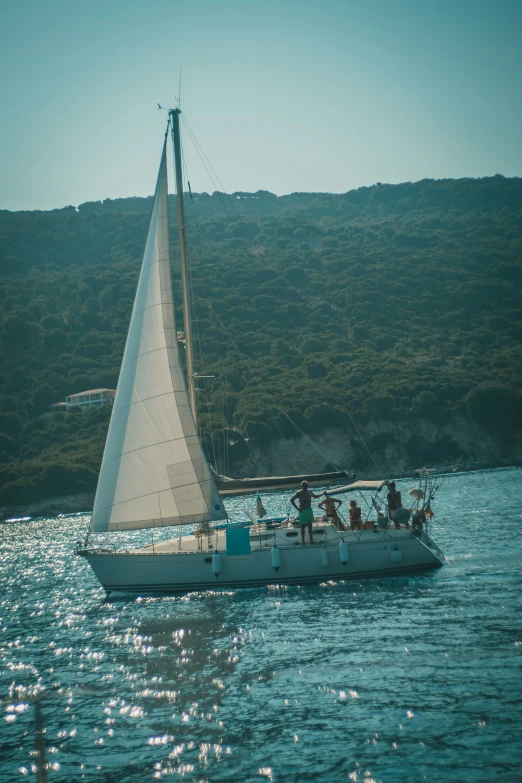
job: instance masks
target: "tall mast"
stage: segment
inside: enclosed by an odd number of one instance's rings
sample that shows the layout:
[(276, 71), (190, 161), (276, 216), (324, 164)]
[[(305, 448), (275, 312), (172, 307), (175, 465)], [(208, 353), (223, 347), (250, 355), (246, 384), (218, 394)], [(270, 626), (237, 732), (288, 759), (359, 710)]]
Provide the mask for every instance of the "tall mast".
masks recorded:
[(188, 388), (190, 405), (194, 419), (197, 426), (197, 419), (192, 332), (191, 311), (187, 262), (186, 229), (183, 195), (183, 179), (179, 119), (181, 112), (179, 108), (168, 111), (172, 125), (172, 135), (174, 154), (177, 201), (177, 213), (179, 244), (181, 267), (182, 288), (184, 319), (184, 329), (186, 345), (186, 359)]

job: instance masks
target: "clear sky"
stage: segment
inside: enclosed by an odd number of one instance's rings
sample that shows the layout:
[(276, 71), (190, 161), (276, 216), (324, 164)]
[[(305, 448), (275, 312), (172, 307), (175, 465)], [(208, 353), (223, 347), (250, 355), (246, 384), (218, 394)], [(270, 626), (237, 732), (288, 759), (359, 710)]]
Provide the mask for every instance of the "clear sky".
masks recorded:
[[(228, 192), (265, 189), (279, 194), (301, 191), (343, 192), (364, 185), (431, 178), (522, 174), (522, 0), (170, 0), (0, 0), (0, 209), (49, 209), (92, 200), (152, 194), (166, 119), (156, 105), (174, 106), (182, 66), (181, 109)], [(215, 190), (188, 139), (183, 146), (193, 191)]]

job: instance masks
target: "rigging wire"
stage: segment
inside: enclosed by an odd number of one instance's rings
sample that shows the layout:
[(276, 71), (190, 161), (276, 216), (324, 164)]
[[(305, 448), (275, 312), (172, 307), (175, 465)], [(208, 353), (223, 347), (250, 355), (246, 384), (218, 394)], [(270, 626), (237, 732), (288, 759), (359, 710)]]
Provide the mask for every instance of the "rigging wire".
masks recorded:
[[(194, 376), (192, 380), (196, 394), (195, 395), (197, 404), (197, 394), (198, 388), (196, 384), (197, 372), (197, 368), (203, 367), (203, 362), (199, 322), (197, 315), (196, 305), (193, 294), (194, 287), (193, 283), (192, 260), (190, 244), (186, 242), (186, 254), (189, 289), (189, 304), (191, 321), (194, 327), (194, 336), (193, 345), (195, 349), (193, 353), (198, 355), (194, 357)], [(188, 176), (185, 156), (183, 146), (182, 140), (180, 137), (180, 147), (182, 166), (182, 183), (184, 173), (185, 179), (188, 183)], [(198, 417), (198, 435), (202, 441), (202, 424)], [(191, 191), (190, 196), (193, 210), (195, 211)], [(181, 83), (181, 71), (180, 73), (180, 85)], [(185, 198), (183, 192), (181, 197)]]
[[(258, 387), (262, 392), (269, 405), (268, 409), (273, 421), (280, 436), (285, 445), (288, 449), (294, 467), (298, 473), (302, 471), (295, 459), (294, 453), (289, 444), (287, 439), (284, 434), (279, 423), (275, 417), (272, 409), (276, 407), (274, 404), (273, 399), (268, 393), (262, 382), (259, 378), (255, 378)], [(215, 317), (236, 351), (240, 357), (245, 355), (238, 347), (234, 339), (230, 334), (217, 314), (213, 309), (209, 301), (209, 306), (212, 310)], [(309, 437), (308, 439), (312, 445), (324, 459), (328, 459), (326, 456)], [(281, 408), (277, 411), (283, 413), (293, 425), (297, 427), (284, 410)], [(249, 372), (254, 373), (253, 369), (249, 368)]]
[[(217, 194), (231, 225), (232, 221), (225, 199), (227, 199), (236, 218), (242, 225), (250, 241), (250, 249), (246, 245), (243, 238), (232, 225), (234, 232), (247, 249), (253, 251), (255, 255), (267, 264), (266, 258), (263, 252), (254, 246), (254, 239), (241, 215), (237, 210), (233, 201), (226, 193), (224, 186), (185, 117), (181, 115), (185, 127), (191, 139), (203, 165), (212, 183), (216, 189)], [(297, 430), (300, 434), (304, 436), (313, 447), (320, 455), (336, 467), (335, 463), (308, 437), (292, 419), (285, 410), (280, 407), (280, 411)], [(365, 440), (356, 425), (349, 411), (347, 412), (355, 430), (378, 473), (382, 472), (379, 467)], [(243, 355), (223, 325), (220, 321), (222, 327), (239, 354)], [(297, 293), (301, 300), (304, 294), (288, 282), (289, 287)], [(276, 426), (286, 444), (286, 440), (279, 425), (276, 420)], [(341, 316), (345, 320), (344, 312), (331, 305)], [(296, 463), (292, 452), (292, 460), (296, 468)], [(276, 305), (275, 300), (268, 294), (274, 305)], [(217, 190), (216, 183), (220, 186), (221, 191)], [(198, 233), (201, 242), (201, 236), (198, 225)]]
[[(182, 116), (183, 121), (200, 157), (205, 168), (215, 187), (216, 180), (224, 192), (224, 188), (211, 164), (196, 138), (187, 122)], [(269, 407), (269, 412), (277, 431), (278, 431), (282, 440), (288, 448), (290, 459), (298, 473), (301, 469), (297, 463), (294, 453), (288, 443), (286, 438), (283, 433), (279, 423), (274, 415), (271, 407)], [(228, 216), (229, 212), (221, 193), (217, 191), (220, 200)], [(229, 200), (235, 213), (240, 222), (244, 224), (243, 220), (235, 208), (230, 199)], [(222, 323), (220, 324), (229, 338), (232, 342), (231, 336), (227, 331)], [(245, 355), (236, 347), (238, 346), (233, 343), (236, 350), (240, 355)], [(209, 166), (212, 171), (216, 179), (215, 181), (209, 170)], [(243, 242), (243, 238), (235, 232), (239, 239)], [(253, 245), (253, 240), (250, 235), (251, 242)], [(205, 161), (209, 162), (207, 167)]]
[[(271, 396), (258, 378), (254, 378), (264, 395), (265, 399), (269, 404), (269, 410), (282, 440), (289, 449), (291, 448), (287, 442), (287, 440), (280, 426), (271, 409), (276, 407)], [(315, 444), (313, 440), (306, 435), (290, 417), (286, 411), (282, 408), (278, 406), (278, 412), (284, 415), (299, 432), (324, 459), (331, 462), (338, 471), (339, 469), (321, 449)], [(219, 321), (222, 329), (228, 337), (239, 356), (246, 356), (238, 347), (234, 340), (217, 314), (212, 310), (215, 318)], [(298, 473), (301, 469), (293, 457), (293, 451), (290, 451), (292, 461)], [(212, 309), (210, 302), (208, 306)], [(248, 370), (253, 373), (253, 369)]]
[[(246, 444), (257, 473), (264, 476), (249, 438), (245, 434), (242, 430), (239, 419), (236, 423), (236, 427)], [(218, 332), (216, 324), (217, 320), (218, 320), (217, 315), (213, 309), (211, 303), (207, 301), (210, 316), (213, 327), (215, 343), (217, 347), (219, 362), (221, 366), (223, 362), (221, 353), (221, 349), (219, 341), (217, 337)], [(227, 388), (225, 383), (225, 390)]]
[[(221, 197), (223, 196), (228, 199), (230, 205), (237, 218), (240, 222), (243, 222), (242, 218), (226, 191), (214, 168), (184, 116), (182, 114), (182, 120), (204, 166), (214, 187), (216, 187), (216, 192), (227, 213), (229, 212), (225, 200)], [(217, 189), (216, 184), (221, 188), (221, 191)]]
[[(216, 191), (221, 202), (230, 221), (230, 215), (225, 201), (223, 195), (228, 199), (237, 218), (242, 224), (249, 236), (249, 238), (253, 249), (253, 238), (250, 234), (246, 225), (241, 216), (237, 211), (232, 201), (225, 191), (224, 187), (206, 155), (191, 129), (186, 120), (182, 117), (190, 137), (213, 184), (216, 188), (216, 179), (223, 192)], [(295, 458), (293, 450), (289, 446), (280, 426), (271, 409), (269, 407), (270, 414), (282, 440), (288, 448), (291, 460), (297, 472), (301, 470)], [(259, 250), (254, 248), (256, 254), (265, 260), (264, 256)], [(293, 425), (296, 426), (290, 416), (284, 411), (282, 411)], [(234, 228), (237, 237), (244, 243), (244, 240)], [(244, 355), (237, 347), (234, 342), (234, 346), (240, 355)], [(295, 290), (302, 299), (301, 293), (291, 285), (290, 287)], [(328, 460), (328, 458), (319, 449), (319, 454)], [(228, 337), (232, 340), (231, 336), (221, 324)], [(273, 297), (269, 296), (275, 307), (276, 303)], [(215, 177), (215, 180), (209, 170), (209, 166)], [(316, 449), (319, 447), (313, 444)]]
[[(204, 167), (211, 181), (215, 188), (220, 201), (224, 208), (233, 231), (237, 238), (242, 242), (246, 249), (251, 251), (267, 265), (268, 263), (264, 251), (254, 245), (254, 238), (243, 218), (236, 208), (234, 202), (226, 192), (224, 186), (199, 142), (184, 116), (182, 114), (182, 120)], [(250, 247), (247, 246), (244, 239), (234, 227), (230, 215), (225, 199), (227, 200), (236, 218), (241, 224), (250, 241)], [(304, 295), (288, 281), (286, 281), (289, 288), (295, 292), (301, 300)], [(221, 189), (221, 191), (217, 190), (216, 183)], [(209, 169), (214, 173), (212, 175)]]
[[(226, 192), (224, 186), (213, 168), (211, 163), (185, 118), (181, 114), (182, 120), (213, 186), (218, 197), (224, 209), (231, 228), (236, 237), (243, 245), (248, 252), (251, 252), (264, 262), (265, 266), (273, 269), (277, 272), (275, 268), (270, 266), (263, 251), (254, 245), (254, 238), (243, 218), (236, 208), (234, 202)], [(232, 217), (227, 206), (227, 200), (236, 219), (240, 222), (250, 242), (250, 246), (247, 245), (244, 238), (237, 230), (232, 221)], [(301, 301), (303, 298), (303, 294), (287, 280), (286, 281), (288, 288), (296, 293)], [(275, 299), (268, 294), (275, 308), (278, 305)], [(222, 191), (217, 189), (218, 184)]]
[(326, 460), (330, 462), (337, 471), (339, 471), (340, 467), (334, 463), (328, 455), (322, 451), (318, 445), (301, 429), (297, 423), (293, 421), (286, 411), (282, 408), (280, 408), (280, 411), (297, 430), (303, 438), (305, 438), (316, 451)]
[(381, 473), (380, 469), (375, 460), (372, 453), (369, 448), (364, 438), (360, 432), (352, 417), (351, 412), (347, 411), (351, 422), (356, 432), (363, 444), (365, 449), (367, 452), (372, 462), (378, 473)]
[[(209, 169), (213, 169), (205, 154), (183, 115), (181, 115), (183, 122), (199, 156), (212, 184), (216, 189), (216, 193), (231, 223), (230, 213), (226, 201), (222, 196), (228, 197), (224, 190), (222, 192), (217, 189), (218, 184), (222, 189), (223, 187), (216, 175), (216, 180)], [(238, 239), (239, 238), (242, 242), (242, 237), (234, 230)], [(237, 210), (233, 207), (234, 210), (241, 221), (241, 219), (238, 215)], [(232, 206), (233, 206), (231, 200), (229, 199)]]
[[(190, 248), (188, 248), (187, 257), (188, 255), (188, 267), (190, 290), (191, 294), (190, 301), (192, 322), (195, 327), (195, 338), (194, 342), (198, 349), (199, 366), (203, 367), (203, 354), (201, 344), (201, 338), (199, 324), (199, 318), (197, 317), (196, 304), (192, 293), (194, 289), (192, 269), (192, 258), (190, 254)], [(202, 245), (201, 235), (196, 211), (189, 181), (185, 155), (181, 146), (182, 162), (185, 177), (188, 185), (193, 214), (200, 245)], [(212, 423), (212, 415), (210, 411), (210, 404), (206, 379), (203, 379), (205, 392), (207, 412), (207, 418), (210, 431), (212, 448), (214, 459), (214, 464), (217, 465), (214, 433)], [(225, 471), (228, 475), (229, 465), (229, 452), (226, 432), (224, 429), (223, 444), (223, 460)], [(226, 424), (228, 420), (226, 412), (227, 402), (226, 385), (223, 403), (223, 420)], [(199, 421), (199, 434), (202, 438), (202, 425)]]
[[(222, 365), (222, 360), (220, 346), (217, 336), (217, 330), (210, 310), (209, 312), (212, 328), (212, 334), (216, 348), (216, 352), (218, 356), (219, 364)], [(228, 441), (226, 436), (226, 432), (224, 432), (223, 441), (223, 461), (225, 475), (228, 475), (229, 452), (228, 445)], [(223, 398), (222, 416), (224, 424), (228, 424), (227, 407), (227, 395), (228, 387), (226, 381), (223, 385), (224, 394)]]
[[(275, 268), (270, 266), (263, 251), (254, 245), (254, 238), (242, 216), (236, 208), (234, 202), (226, 192), (222, 182), (221, 182), (210, 161), (189, 125), (187, 121), (182, 114), (182, 120), (213, 186), (218, 197), (224, 209), (231, 228), (236, 237), (244, 246), (247, 251), (251, 252), (264, 262), (265, 266), (273, 269), (277, 272)], [(247, 245), (244, 238), (237, 230), (232, 221), (231, 215), (227, 205), (227, 200), (236, 219), (242, 226), (250, 242), (250, 246)], [(293, 285), (287, 280), (286, 283), (289, 289), (295, 292), (301, 301), (304, 295)], [(275, 308), (278, 305), (275, 299), (268, 294)], [(218, 184), (222, 191), (217, 189)]]
[[(199, 321), (197, 314), (194, 298), (192, 295), (193, 288), (192, 259), (190, 251), (190, 245), (188, 245), (186, 250), (187, 260), (187, 269), (189, 281), (189, 290), (191, 294), (189, 301), (192, 323), (194, 327), (194, 345), (200, 368), (203, 364)], [(182, 141), (180, 139), (182, 167), (182, 181), (183, 175), (188, 184), (190, 197), (196, 228), (200, 244), (201, 246), (201, 236), (188, 176), (186, 161), (183, 148)], [(214, 433), (212, 423), (212, 417), (209, 411), (210, 404), (208, 396), (208, 391), (207, 384), (204, 383), (206, 402), (208, 424), (210, 430), (211, 444), (214, 460), (214, 464), (217, 464)], [(201, 439), (203, 434), (201, 421), (198, 421), (198, 433)], [(196, 383), (195, 377), (192, 383)]]

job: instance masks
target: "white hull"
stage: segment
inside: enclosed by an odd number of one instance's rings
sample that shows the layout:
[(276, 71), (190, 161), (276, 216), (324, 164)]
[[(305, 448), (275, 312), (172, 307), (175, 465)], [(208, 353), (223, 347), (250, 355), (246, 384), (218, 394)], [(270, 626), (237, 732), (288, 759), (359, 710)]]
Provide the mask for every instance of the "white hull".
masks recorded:
[[(223, 534), (217, 541), (218, 547), (208, 548), (208, 543), (198, 542), (192, 537), (185, 537), (180, 541), (172, 541), (139, 550), (120, 552), (105, 550), (87, 550), (80, 553), (87, 559), (98, 579), (107, 592), (171, 593), (224, 588), (258, 587), (272, 584), (301, 585), (333, 580), (394, 575), (441, 567), (443, 563), (443, 556), (437, 546), (424, 534), (419, 538), (407, 530), (369, 531), (340, 533), (329, 527), (322, 527), (323, 542), (304, 546), (284, 538), (289, 531), (281, 530), (251, 536), (252, 553), (244, 555), (226, 555)], [(339, 544), (342, 536), (348, 545), (349, 560), (345, 565), (341, 562)], [(275, 542), (280, 550), (280, 567), (276, 570), (272, 564), (272, 548)], [(218, 550), (221, 554), (220, 574), (214, 575), (212, 554)], [(400, 552), (400, 561), (397, 554), (391, 555), (394, 550)], [(324, 564), (326, 550), (328, 563)], [(202, 548), (194, 551), (194, 545)]]

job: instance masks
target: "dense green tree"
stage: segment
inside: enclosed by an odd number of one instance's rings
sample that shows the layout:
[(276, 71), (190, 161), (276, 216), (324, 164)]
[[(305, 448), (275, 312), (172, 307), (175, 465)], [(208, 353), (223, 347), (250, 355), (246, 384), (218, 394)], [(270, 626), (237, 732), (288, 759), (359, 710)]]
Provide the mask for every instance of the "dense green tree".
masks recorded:
[(5, 317), (3, 323), (3, 333), (5, 342), (12, 342), (23, 346), (38, 339), (40, 330), (38, 326), (33, 319), (24, 317), (25, 311), (16, 311)]
[(516, 432), (522, 425), (522, 393), (520, 389), (507, 388), (494, 384), (485, 384), (471, 390), (464, 398), (465, 405), (470, 416), (479, 424), (492, 433), (503, 433)]
[[(234, 194), (232, 210), (223, 194), (194, 193), (188, 214), (190, 237), (198, 373), (214, 377), (200, 381), (199, 401), (202, 436), (207, 452), (221, 469), (240, 470), (252, 447), (330, 427), (349, 434), (354, 420), (362, 427), (379, 419), (400, 421), (413, 433), (420, 419), (429, 419), (438, 427), (464, 415), (495, 437), (507, 455), (521, 426), (522, 347), (522, 179), (498, 177), (380, 185), (339, 194), (299, 193), (278, 197), (264, 191)], [(49, 414), (49, 405), (73, 393), (96, 387), (116, 387), (147, 229), (152, 199), (131, 197), (48, 212), (0, 213), (0, 428), (0, 503), (17, 502), (94, 487), (110, 410)], [(445, 435), (432, 442), (413, 437), (406, 451), (414, 462), (458, 454)], [(171, 236), (178, 329), (182, 324), (174, 200), (171, 196)], [(372, 467), (362, 447), (353, 469)], [(386, 444), (370, 437), (372, 452), (384, 454)]]

